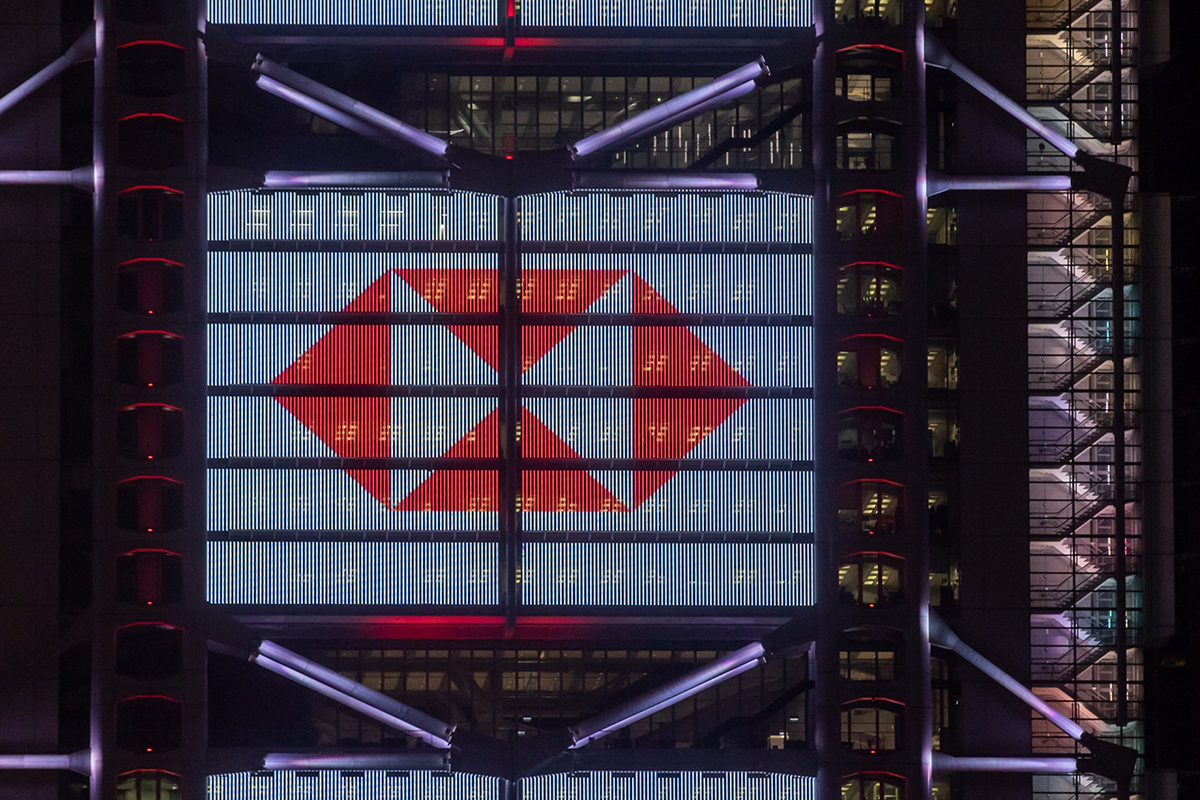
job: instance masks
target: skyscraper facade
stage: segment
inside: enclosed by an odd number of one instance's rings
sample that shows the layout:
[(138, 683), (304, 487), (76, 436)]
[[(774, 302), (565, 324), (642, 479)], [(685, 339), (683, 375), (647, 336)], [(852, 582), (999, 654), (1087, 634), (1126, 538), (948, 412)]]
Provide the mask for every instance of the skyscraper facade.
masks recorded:
[(141, 800), (333, 798), (772, 798), (835, 800), (1173, 798), (1150, 707), (1162, 648), (1174, 634), (1170, 200), (1140, 185), (1138, 72), (1167, 60), (1165, 5), (1145, 0), (838, 0), (601, 2), (597, 0), (292, 0), (100, 0), (1, 14), (0, 132), (10, 374), (6, 573), (0, 779), (6, 797)]

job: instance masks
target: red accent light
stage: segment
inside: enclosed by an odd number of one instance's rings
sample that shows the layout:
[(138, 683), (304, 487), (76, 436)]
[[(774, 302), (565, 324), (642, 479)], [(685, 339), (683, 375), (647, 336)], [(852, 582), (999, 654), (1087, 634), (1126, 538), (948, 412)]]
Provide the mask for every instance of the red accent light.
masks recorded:
[(170, 405), (159, 403), (146, 402), (144, 403), (136, 403), (125, 407), (120, 410), (126, 411), (141, 407), (156, 407), (173, 411), (182, 411), (181, 408)]
[(898, 198), (903, 198), (900, 194), (886, 190), (878, 189), (859, 189), (846, 192), (838, 196), (839, 198), (846, 197), (851, 195), (864, 193), (881, 194), (887, 195)]
[(136, 40), (119, 46), (115, 49), (122, 49), (128, 47), (140, 45), (161, 45), (183, 50), (185, 47), (172, 42), (161, 40)]
[(124, 121), (135, 118), (144, 117), (158, 117), (165, 118), (180, 122), (183, 122), (182, 118), (169, 114), (154, 112), (139, 112), (120, 118), (119, 121)]
[(855, 339), (863, 338), (866, 339), (887, 339), (896, 342), (901, 343), (905, 340), (893, 336), (882, 334), (856, 334), (844, 338), (839, 341), (846, 342)]
[[(122, 262), (119, 266), (123, 266), (136, 263), (145, 262), (155, 262), (166, 263), (181, 267), (184, 267), (183, 263), (168, 259), (163, 258), (141, 257)], [(134, 187), (137, 188), (168, 188), (166, 187)]]
[(122, 480), (120, 483), (130, 482), (130, 481), (147, 479), (158, 480), (164, 480), (179, 484), (183, 483), (176, 479), (158, 475), (139, 475)]
[[(118, 195), (140, 190), (160, 190), (165, 191), (182, 196), (183, 192), (175, 188), (163, 185), (139, 185), (119, 191)], [(142, 260), (160, 261), (164, 259), (144, 259)]]
[(888, 262), (878, 261), (858, 261), (839, 267), (839, 270), (843, 270), (858, 266), (881, 266), (902, 271), (905, 269), (902, 267)]
[(509, 154), (505, 156), (506, 160), (513, 160), (514, 156), (511, 154)]
[(902, 415), (905, 413), (885, 406), (858, 406), (842, 410), (840, 413), (847, 413), (852, 411), (869, 410), (881, 410)]

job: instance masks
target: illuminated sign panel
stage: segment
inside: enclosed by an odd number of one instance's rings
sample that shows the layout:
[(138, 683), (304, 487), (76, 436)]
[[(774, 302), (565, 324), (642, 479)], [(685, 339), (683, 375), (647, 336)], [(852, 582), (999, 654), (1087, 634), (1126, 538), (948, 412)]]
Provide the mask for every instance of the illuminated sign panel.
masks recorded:
[[(509, 207), (520, 223), (519, 249), (498, 241), (503, 200), (461, 192), (220, 192), (210, 196), (208, 458), (209, 600), (237, 604), (490, 605), (507, 579), (525, 606), (635, 605), (792, 606), (811, 603), (811, 355), (809, 198), (774, 194), (571, 193), (524, 197)], [(501, 544), (516, 541), (522, 560), (502, 575)], [(446, 585), (457, 563), (475, 577), (460, 587)], [(500, 301), (508, 279), (515, 285), (520, 314)], [(596, 547), (591, 534), (621, 535), (620, 546)], [(668, 546), (662, 535), (692, 538)]]
[(499, 6), (492, 0), (291, 0), (285, 2), (265, 2), (261, 0), (207, 0), (207, 21), (218, 24), (292, 25), (404, 25), (417, 26), (494, 25), (499, 23)]
[(207, 793), (210, 800), (293, 800), (298, 797), (313, 800), (330, 800), (356, 798), (388, 798), (392, 800), (501, 800), (505, 795), (500, 778), (462, 773), (434, 773), (425, 771), (331, 770), (287, 771), (232, 773), (208, 776)]

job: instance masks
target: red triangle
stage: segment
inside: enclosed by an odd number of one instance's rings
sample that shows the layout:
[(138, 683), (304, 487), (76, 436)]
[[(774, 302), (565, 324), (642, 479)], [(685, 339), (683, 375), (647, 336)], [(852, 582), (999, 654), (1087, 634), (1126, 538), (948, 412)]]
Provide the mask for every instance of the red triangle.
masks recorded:
[(527, 370), (539, 361), (574, 330), (576, 326), (522, 326), (521, 335), (522, 365), (522, 373)]
[(523, 269), (521, 275), (520, 291), (522, 311), (526, 313), (542, 313), (565, 314), (583, 313), (626, 274), (627, 270), (533, 269)]
[(632, 300), (632, 314), (678, 314), (678, 310), (640, 277), (633, 273), (630, 277), (630, 288)]
[(386, 385), (390, 383), (391, 335), (390, 325), (336, 325), (272, 380), (273, 384), (331, 384)]
[(459, 339), (482, 359), (494, 370), (498, 370), (498, 334), (496, 326), (484, 325), (445, 325), (446, 329)]
[(637, 386), (676, 387), (736, 387), (749, 386), (748, 382), (725, 362), (719, 355), (687, 328), (662, 326), (649, 327), (635, 326), (632, 331), (633, 384)]
[(539, 419), (523, 407), (522, 411), (520, 437), (521, 451), (523, 458), (554, 459), (579, 459), (579, 454)]
[(497, 288), (498, 274), (496, 269), (399, 269), (395, 272), (428, 303), (441, 313), (496, 313), (498, 306), (498, 295)]
[(391, 311), (391, 273), (384, 273), (346, 306), (342, 310), (343, 312), (356, 313), (378, 313)]
[(435, 471), (393, 508), (397, 511), (413, 511), (436, 512), (444, 511), (467, 512), (496, 512), (498, 508), (498, 483), (496, 470), (456, 470), (445, 469)]
[(638, 508), (664, 484), (676, 475), (676, 471), (635, 471), (633, 475), (633, 508)]
[(521, 499), (519, 507), (522, 512), (623, 512), (628, 510), (611, 492), (585, 471), (577, 470), (555, 471), (526, 471), (522, 473)]
[(498, 410), (494, 410), (440, 456), (444, 458), (497, 458), (499, 453), (498, 442)]

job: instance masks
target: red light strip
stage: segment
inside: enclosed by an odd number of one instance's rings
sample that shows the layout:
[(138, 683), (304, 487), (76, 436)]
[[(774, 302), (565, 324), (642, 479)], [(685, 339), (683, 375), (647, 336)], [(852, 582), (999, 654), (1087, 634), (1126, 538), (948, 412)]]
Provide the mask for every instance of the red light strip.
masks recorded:
[(129, 47), (141, 45), (161, 45), (183, 50), (183, 46), (175, 43), (163, 40), (136, 40), (118, 46), (116, 49), (123, 49)]

